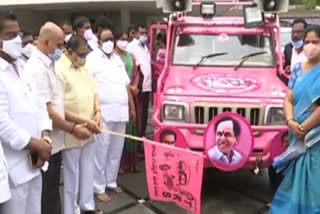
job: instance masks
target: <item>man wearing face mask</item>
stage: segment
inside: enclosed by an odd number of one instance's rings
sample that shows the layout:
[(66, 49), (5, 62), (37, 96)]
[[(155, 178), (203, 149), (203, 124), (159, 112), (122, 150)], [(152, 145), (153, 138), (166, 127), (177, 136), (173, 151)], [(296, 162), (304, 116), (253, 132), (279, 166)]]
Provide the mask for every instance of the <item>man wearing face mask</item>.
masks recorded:
[[(0, 10), (0, 141), (2, 142), (4, 153), (7, 157), (10, 186), (12, 195), (11, 199), (0, 206), (0, 213), (7, 214), (27, 214), (31, 213), (36, 214), (41, 214), (41, 197), (42, 181), (40, 169), (49, 158), (51, 153), (51, 140), (49, 137), (49, 132), (52, 127), (45, 104), (39, 97), (38, 91), (31, 79), (32, 77), (30, 73), (24, 71), (24, 63), (21, 59), (22, 43), (20, 36), (18, 34), (20, 30), (17, 18), (11, 11)], [(30, 162), (31, 153), (34, 158)], [(1, 188), (1, 192), (7, 190)]]
[(60, 197), (59, 190), (60, 177), (61, 159), (61, 150), (65, 148), (64, 141), (64, 132), (72, 133), (76, 137), (80, 139), (85, 139), (87, 136), (86, 131), (83, 127), (79, 126), (74, 127), (65, 120), (65, 115), (63, 98), (64, 96), (61, 83), (55, 72), (55, 63), (61, 56), (64, 43), (64, 35), (61, 29), (55, 24), (51, 22), (47, 22), (40, 30), (37, 46), (32, 55), (26, 64), (25, 72), (32, 74), (36, 86), (40, 92), (40, 97), (47, 106), (47, 110), (53, 122), (53, 130), (51, 134), (53, 149), (49, 164), (49, 168), (43, 175), (42, 209), (42, 214), (57, 214), (61, 213)]
[(33, 32), (27, 31), (29, 30), (24, 30), (22, 33), (22, 59), (26, 62), (30, 57), (35, 48), (34, 41), (34, 37), (32, 33)]
[(291, 36), (292, 39), (291, 43), (287, 44), (285, 47), (284, 53), (285, 57), (285, 64), (284, 68), (286, 73), (290, 74), (295, 64), (302, 62), (306, 60), (306, 56), (303, 52), (303, 41), (305, 33), (305, 29), (306, 29), (308, 25), (306, 21), (303, 19), (299, 18), (294, 20), (291, 26), (292, 27), (292, 31)]
[(139, 27), (138, 25), (137, 36), (138, 39), (135, 39), (131, 42), (129, 44), (127, 48), (127, 51), (135, 56), (135, 57), (138, 63), (139, 61), (141, 71), (143, 75), (142, 93), (140, 95), (140, 99), (142, 104), (141, 113), (141, 119), (141, 126), (139, 132), (139, 136), (144, 136), (145, 134), (147, 124), (148, 112), (149, 99), (151, 90), (151, 56), (147, 45), (148, 41), (147, 29), (144, 25), (140, 25)]
[[(129, 111), (134, 120), (134, 108), (135, 110), (133, 99), (130, 92), (129, 86), (130, 80), (126, 72), (125, 67), (121, 59), (117, 54), (113, 53), (114, 45), (114, 40), (113, 33), (109, 30), (102, 30), (98, 37), (100, 47), (91, 52), (87, 58), (87, 64), (99, 86), (99, 94), (101, 106), (101, 112), (103, 120), (103, 127), (109, 130), (125, 134), (126, 123), (129, 121)], [(124, 142), (124, 138), (106, 133), (102, 133), (97, 136), (96, 143), (95, 170), (94, 191), (98, 199), (103, 202), (108, 202), (111, 198), (105, 193), (105, 189), (108, 188), (118, 193), (122, 191), (120, 187), (117, 184), (117, 179)]]
[[(93, 190), (94, 162), (95, 151), (94, 138), (93, 134), (99, 134), (101, 126), (101, 116), (100, 105), (97, 90), (97, 85), (90, 72), (85, 65), (86, 61), (86, 57), (89, 51), (87, 42), (81, 35), (76, 35), (71, 37), (66, 46), (66, 50), (56, 65), (56, 71), (62, 82), (64, 94), (64, 102), (66, 119), (73, 125), (79, 124), (87, 129), (88, 138), (84, 140), (80, 140), (76, 138), (71, 134), (65, 133), (65, 149), (62, 153), (64, 166), (64, 213), (73, 214), (78, 214), (81, 210), (85, 213), (96, 213), (93, 208), (95, 208)], [(79, 194), (79, 203), (78, 200), (78, 192)]]
[(96, 36), (93, 32), (91, 28), (90, 20), (86, 17), (82, 16), (76, 18), (73, 23), (73, 29), (76, 33), (76, 34), (80, 35), (86, 39), (90, 48), (90, 50), (94, 50), (94, 49), (98, 48), (98, 40)]
[(60, 26), (64, 33), (65, 37), (65, 43), (67, 43), (69, 39), (70, 39), (73, 34), (73, 31), (71, 23), (68, 21), (63, 21), (60, 25)]

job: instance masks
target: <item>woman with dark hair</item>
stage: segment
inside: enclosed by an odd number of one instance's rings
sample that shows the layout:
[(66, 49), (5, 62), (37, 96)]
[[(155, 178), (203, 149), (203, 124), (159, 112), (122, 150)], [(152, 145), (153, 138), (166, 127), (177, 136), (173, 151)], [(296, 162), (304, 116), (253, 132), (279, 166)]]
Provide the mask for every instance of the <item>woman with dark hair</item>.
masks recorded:
[[(288, 86), (289, 88), (285, 98), (284, 107), (287, 124), (289, 127), (290, 144), (286, 152), (277, 159), (274, 164), (285, 176), (277, 191), (272, 203), (271, 214), (285, 213), (296, 214), (315, 214), (320, 212), (320, 190), (319, 186), (320, 174), (320, 107), (319, 103), (320, 93), (320, 26), (310, 26), (306, 31), (303, 50), (307, 58), (306, 62), (296, 64), (292, 71)], [(291, 157), (287, 156), (290, 152)]]
[[(126, 51), (126, 48), (128, 44), (128, 35), (125, 31), (121, 31), (117, 33), (116, 32), (115, 37), (116, 45), (114, 50), (116, 54), (118, 54), (122, 60), (125, 66), (128, 75), (131, 81), (129, 86), (131, 90), (130, 90), (134, 98), (136, 109), (137, 120), (135, 121), (130, 120), (126, 128), (126, 134), (137, 136), (138, 132), (139, 123), (138, 110), (141, 109), (139, 100), (137, 96), (138, 94), (138, 86), (140, 78), (140, 74), (136, 62), (135, 58), (131, 54)], [(127, 138), (125, 142), (124, 150), (122, 155), (121, 172), (123, 173), (130, 170), (132, 173), (137, 171), (136, 167), (138, 142)]]

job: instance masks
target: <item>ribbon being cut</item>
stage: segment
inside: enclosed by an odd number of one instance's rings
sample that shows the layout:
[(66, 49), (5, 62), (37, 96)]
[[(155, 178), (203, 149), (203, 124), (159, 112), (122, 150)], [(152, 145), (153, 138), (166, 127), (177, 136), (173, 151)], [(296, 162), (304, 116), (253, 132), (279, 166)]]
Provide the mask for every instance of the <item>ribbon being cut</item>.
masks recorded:
[(117, 135), (133, 139), (144, 143), (145, 158), (146, 176), (150, 199), (155, 200), (175, 203), (179, 206), (194, 213), (199, 214), (201, 213), (201, 195), (204, 160), (203, 154), (194, 152), (157, 142), (152, 141), (145, 138), (140, 138), (128, 135), (126, 135), (104, 129), (102, 132), (106, 132)]

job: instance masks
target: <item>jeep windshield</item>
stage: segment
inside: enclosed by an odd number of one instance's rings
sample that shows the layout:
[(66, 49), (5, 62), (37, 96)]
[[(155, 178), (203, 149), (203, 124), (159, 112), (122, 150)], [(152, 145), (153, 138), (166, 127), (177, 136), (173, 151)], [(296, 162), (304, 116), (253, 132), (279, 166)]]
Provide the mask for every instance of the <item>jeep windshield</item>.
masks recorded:
[(223, 33), (218, 35), (214, 34), (183, 34), (177, 35), (173, 52), (172, 65), (180, 65), (193, 66), (197, 65), (203, 56), (218, 53), (227, 53), (204, 60), (199, 66), (224, 66), (237, 67), (242, 60), (242, 57), (252, 53), (265, 52), (265, 54), (257, 55), (246, 60), (242, 65), (242, 67), (274, 67), (274, 63), (275, 59), (272, 44), (271, 36), (259, 34), (227, 34)]

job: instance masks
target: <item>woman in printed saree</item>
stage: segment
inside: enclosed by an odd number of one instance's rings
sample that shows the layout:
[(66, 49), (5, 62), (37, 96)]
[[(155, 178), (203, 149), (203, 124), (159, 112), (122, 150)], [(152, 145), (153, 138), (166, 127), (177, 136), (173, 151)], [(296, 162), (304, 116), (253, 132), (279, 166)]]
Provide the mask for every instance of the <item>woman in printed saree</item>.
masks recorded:
[(290, 145), (286, 152), (277, 159), (274, 164), (285, 176), (273, 200), (271, 208), (271, 214), (320, 214), (320, 117), (320, 26), (311, 26), (306, 31), (304, 46), (304, 51), (308, 61), (295, 65), (288, 85), (289, 89), (285, 98), (285, 103), (284, 107), (287, 124), (290, 129)]
[[(137, 118), (133, 121), (131, 117), (129, 122), (126, 127), (126, 134), (130, 135), (137, 136), (139, 124), (138, 123), (139, 119), (139, 115), (140, 103), (137, 96), (139, 91), (138, 86), (140, 79), (140, 75), (135, 59), (131, 54), (126, 51), (126, 48), (128, 44), (128, 33), (123, 31), (119, 31), (115, 35), (116, 44), (114, 52), (120, 56), (125, 66), (128, 75), (131, 81), (130, 86), (131, 92), (133, 95), (136, 107), (136, 112)], [(137, 172), (136, 166), (137, 158), (137, 152), (138, 142), (134, 140), (126, 138), (125, 140), (125, 144), (121, 162), (121, 168), (120, 172), (124, 173), (124, 172), (128, 171), (132, 172)]]

